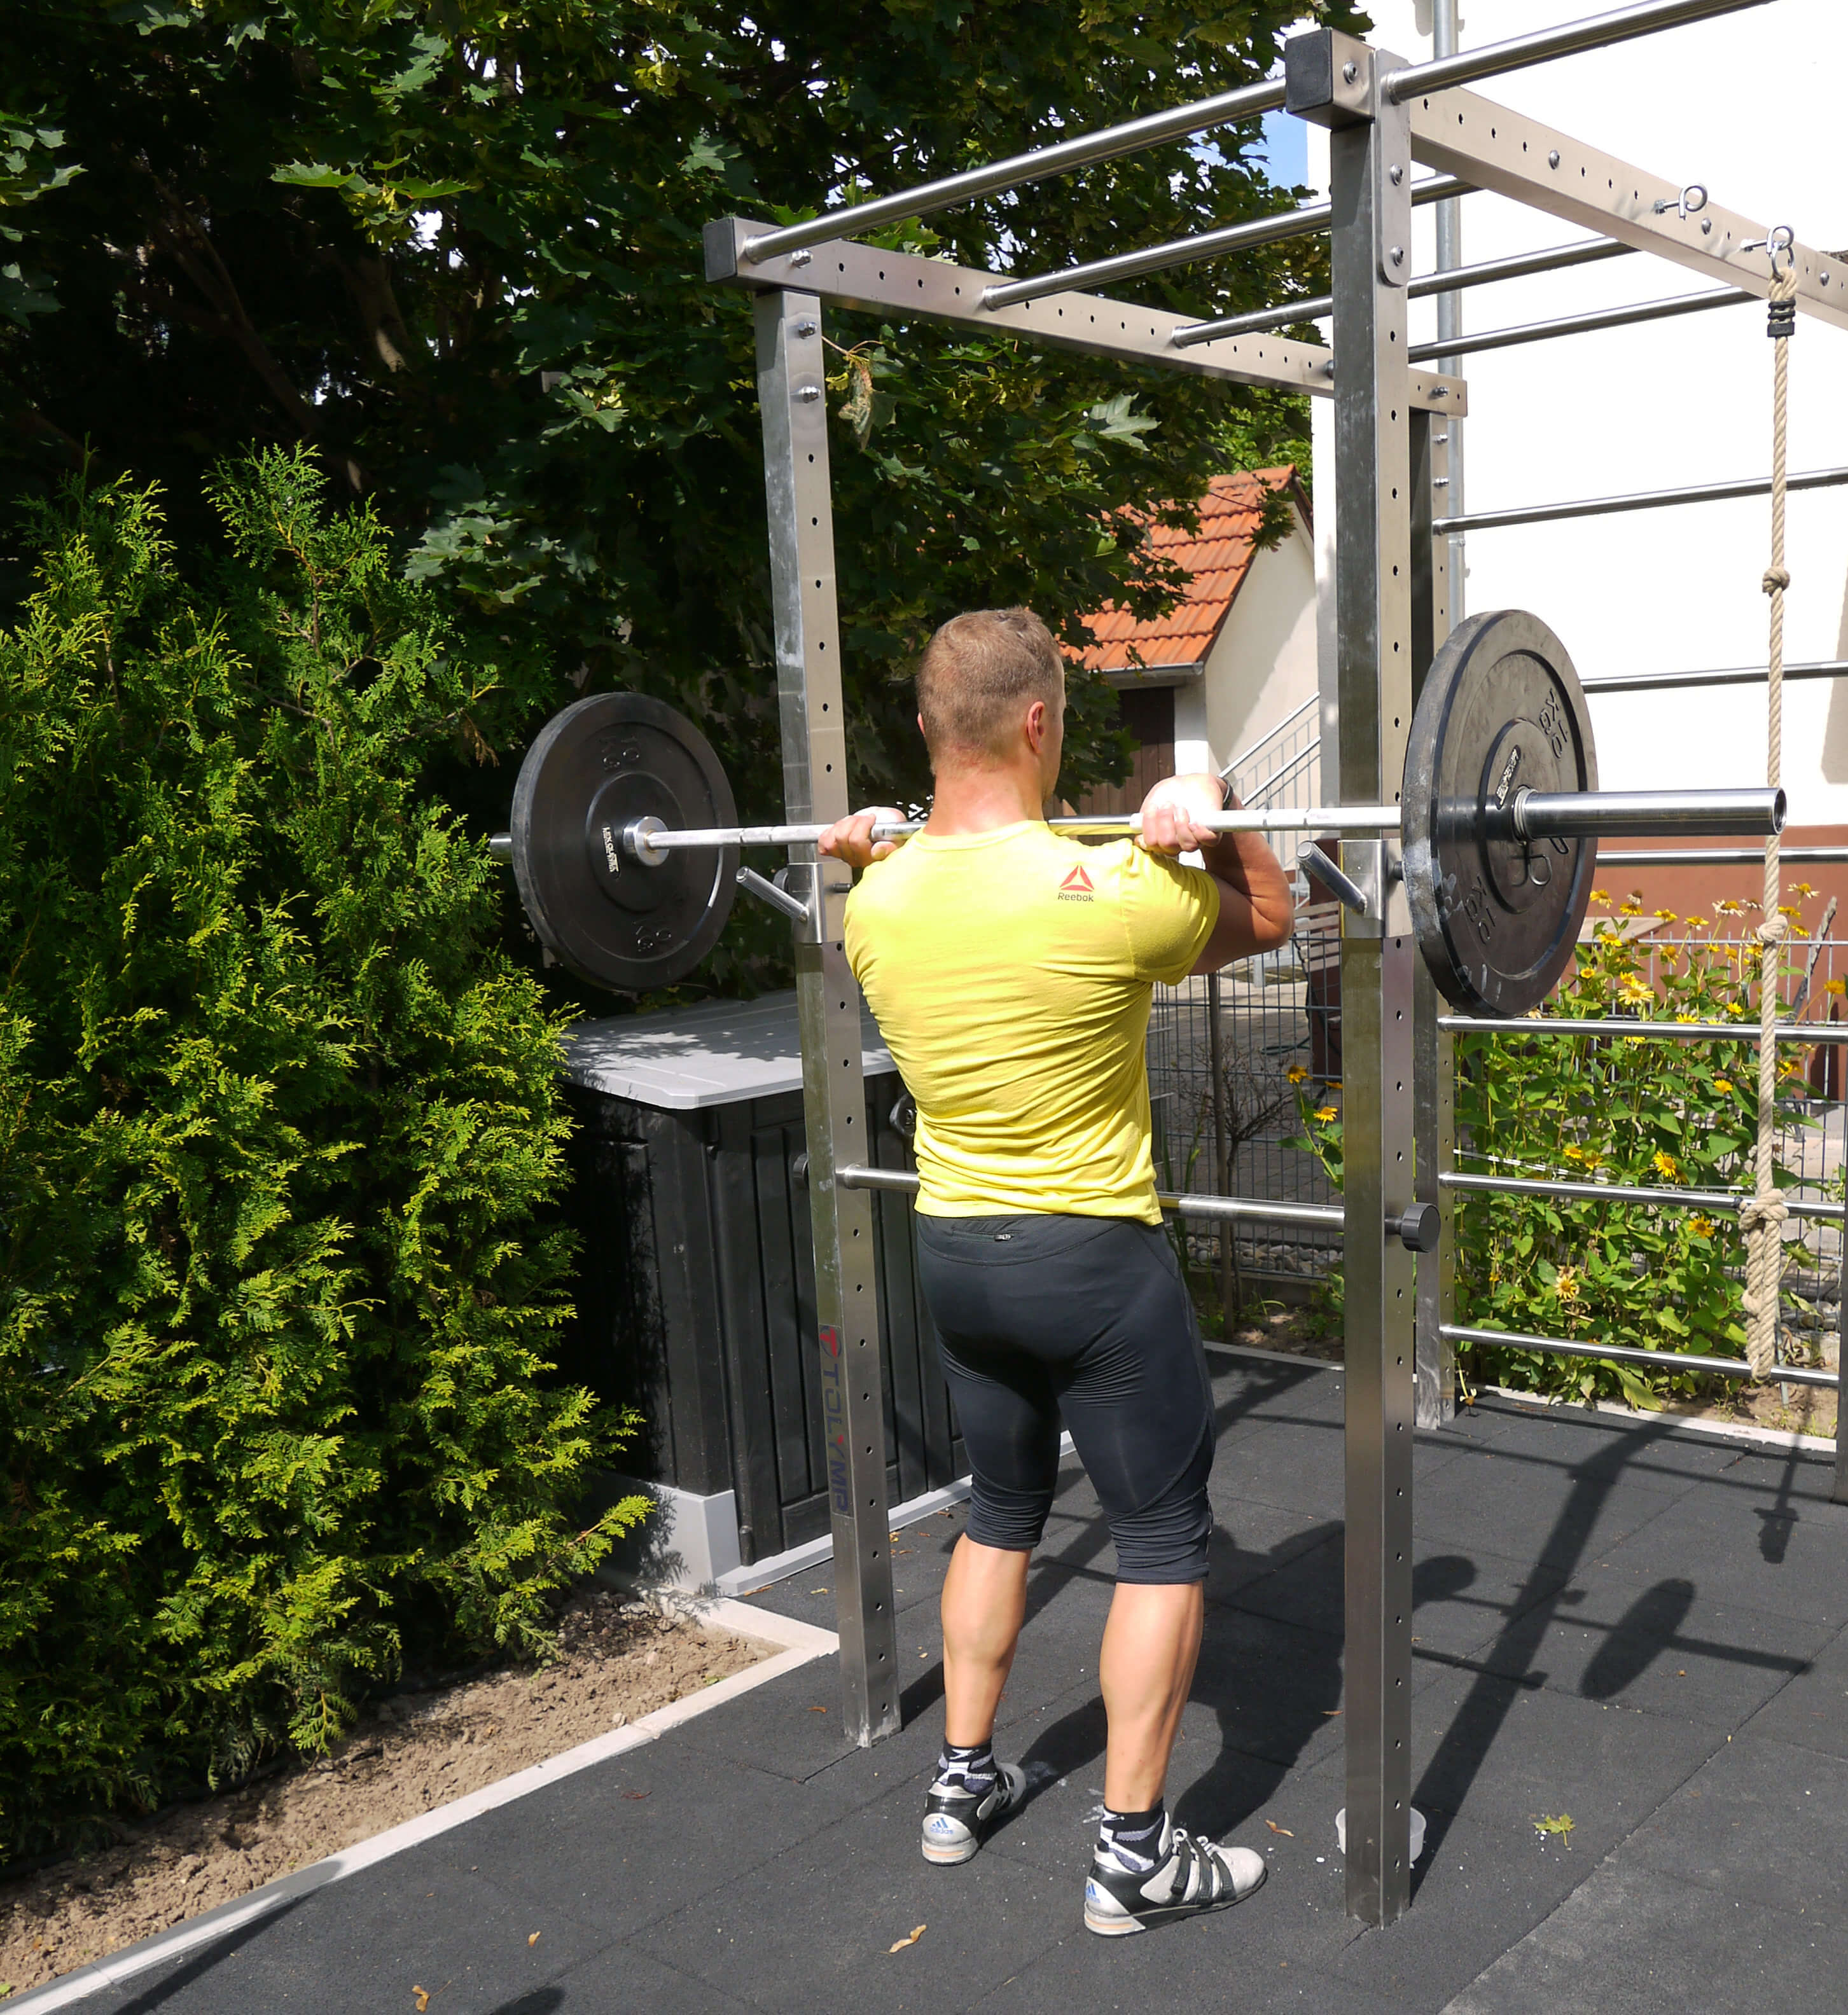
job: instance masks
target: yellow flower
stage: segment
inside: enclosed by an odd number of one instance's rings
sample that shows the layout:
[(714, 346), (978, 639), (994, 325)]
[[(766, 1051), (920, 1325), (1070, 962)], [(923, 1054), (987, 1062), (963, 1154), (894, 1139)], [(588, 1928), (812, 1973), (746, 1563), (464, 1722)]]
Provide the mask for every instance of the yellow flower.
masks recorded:
[(1641, 1005), (1653, 999), (1652, 989), (1638, 975), (1633, 973), (1623, 979), (1620, 989), (1620, 996), (1627, 1004)]
[(1618, 914), (1625, 917), (1633, 918), (1641, 914), (1640, 904), (1634, 902), (1627, 902), (1620, 907)]
[(1595, 889), (1591, 893), (1589, 900), (1593, 904), (1608, 905), (1611, 900), (1608, 891)]
[(1848, 995), (1848, 980), (1832, 979), (1825, 983), (1825, 990), (1827, 994), (1839, 997)]
[(1561, 1302), (1570, 1302), (1578, 1299), (1581, 1291), (1582, 1277), (1577, 1270), (1569, 1266), (1559, 1269), (1554, 1285), (1555, 1295)]
[(1718, 1092), (1723, 1094), (1730, 1094), (1734, 1090), (1735, 1087), (1731, 1081), (1723, 1077), (1717, 1077), (1714, 1081), (1714, 1089)]
[(1817, 892), (1806, 882), (1796, 885), (1792, 892), (1802, 898), (1813, 898)]
[(1681, 1023), (1693, 1023), (1696, 1018), (1690, 1013), (1684, 1011), (1677, 1011), (1674, 1018), (1677, 1022)]
[(1793, 919), (1800, 919), (1801, 911), (1799, 907), (1786, 904), (1779, 906), (1778, 914)]
[(1306, 1081), (1308, 1076), (1307, 1069), (1300, 1065), (1293, 1065), (1285, 1073), (1287, 1081), (1293, 1086), (1299, 1085)]
[(1334, 1120), (1338, 1115), (1337, 1108), (1332, 1105), (1327, 1105), (1316, 1109), (1313, 1116), (1318, 1122), (1326, 1122)]
[(1582, 1162), (1585, 1158), (1585, 1151), (1577, 1144), (1569, 1144), (1564, 1147), (1562, 1151), (1564, 1158), (1569, 1161)]
[(1654, 914), (1657, 919), (1663, 922), (1674, 922), (1678, 921), (1677, 914), (1667, 909), (1658, 909)]
[(1722, 899), (1716, 901), (1714, 907), (1717, 912), (1725, 914), (1736, 914), (1740, 913), (1742, 904), (1730, 900)]
[(1711, 925), (1708, 919), (1698, 916), (1691, 915), (1684, 919), (1687, 928), (1692, 932), (1711, 928)]
[(1689, 1219), (1690, 1229), (1702, 1238), (1712, 1238), (1715, 1228), (1713, 1221), (1703, 1216), (1696, 1214)]
[(1652, 1165), (1659, 1174), (1666, 1181), (1678, 1181), (1681, 1173), (1680, 1167), (1676, 1159), (1664, 1151), (1658, 1151), (1652, 1158)]
[(1736, 1017), (1742, 1015), (1745, 1011), (1742, 1004), (1735, 1001), (1727, 1003), (1726, 1011), (1730, 1015)]

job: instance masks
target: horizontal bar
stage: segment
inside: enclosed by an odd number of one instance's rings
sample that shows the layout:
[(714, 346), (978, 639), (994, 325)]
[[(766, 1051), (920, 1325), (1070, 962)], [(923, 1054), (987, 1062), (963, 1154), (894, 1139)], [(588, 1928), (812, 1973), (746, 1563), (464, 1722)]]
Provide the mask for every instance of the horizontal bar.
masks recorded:
[[(1156, 271), (1224, 257), (1235, 252), (1326, 230), (1333, 217), (1331, 203), (1322, 202), (1058, 271), (996, 284), (985, 291), (980, 304), (989, 311), (1008, 307), (1055, 293), (1104, 286)], [(1451, 176), (1441, 176), (1412, 185), (1413, 203), (1427, 203), (1469, 192), (1469, 185)]]
[[(1565, 246), (1419, 275), (1409, 282), (1408, 296), (1415, 299), (1447, 295), (1465, 288), (1541, 274), (1631, 253), (1637, 248), (1608, 238), (1597, 238)], [(1325, 295), (1283, 304), (1241, 315), (1197, 324), (1178, 332), (1174, 339), (1177, 347), (1186, 347), (1221, 336), (1253, 332), (1312, 321), (1332, 314), (1333, 296)]]
[[(710, 221), (703, 234), (706, 278), (718, 284), (806, 292), (838, 307), (912, 321), (926, 318), (985, 333), (1006, 332), (1054, 348), (1138, 365), (1156, 365), (1210, 379), (1332, 397), (1328, 350), (1275, 336), (1219, 341), (1179, 351), (1172, 346), (1175, 332), (1195, 324), (1198, 318), (1085, 293), (1064, 293), (991, 312), (980, 305), (987, 289), (1006, 282), (1005, 275), (841, 239), (752, 266), (742, 259), (742, 246), (764, 226), (749, 218), (731, 217)], [(1467, 411), (1467, 390), (1462, 381), (1415, 368), (1411, 373), (1410, 399), (1415, 408), (1453, 414)]]
[[(1242, 810), (1199, 821), (1199, 825), (1222, 833), (1321, 831), (1373, 833), (1398, 831), (1402, 814), (1397, 806)], [(733, 846), (783, 846), (814, 844), (832, 828), (820, 823), (769, 826), (646, 830), (631, 826), (624, 834), (625, 851), (646, 863), (650, 853)], [(1129, 837), (1140, 832), (1139, 813), (1055, 818), (1046, 822), (1052, 830), (1070, 834)], [(922, 821), (879, 821), (872, 829), (874, 839), (903, 839), (924, 829)]]
[[(1460, 88), (1418, 96), (1411, 105), (1412, 156), (1426, 167), (1455, 174), (1477, 186), (1556, 217), (1568, 224), (1609, 235), (1713, 281), (1735, 285), (1764, 298), (1771, 289), (1771, 267), (1764, 249), (1769, 227), (1710, 200), (1695, 212), (1681, 209), (1682, 187), (1501, 104)], [(1799, 312), (1848, 329), (1848, 270), (1835, 255), (1799, 243), (1792, 245)]]
[[(1758, 1040), (1761, 1029), (1756, 1018), (1731, 1022), (1684, 1022), (1627, 1017), (1577, 1019), (1538, 1015), (1515, 1018), (1448, 1015), (1438, 1017), (1438, 1027), (1457, 1033), (1603, 1037), (1613, 1040), (1652, 1040), (1678, 1041)], [(1774, 1040), (1808, 1044), (1848, 1043), (1848, 1025), (1781, 1022), (1774, 1029)]]
[(1395, 105), (1417, 95), (1442, 91), (1695, 21), (1764, 5), (1767, 0), (1642, 0), (1642, 3), (1436, 59), (1390, 74), (1382, 84), (1385, 93)]
[(1440, 352), (1446, 356), (1497, 350), (1567, 336), (1662, 320), (1726, 306), (1753, 302), (1759, 297), (1742, 289), (1725, 288), (1472, 334), (1461, 335), (1438, 343), (1411, 346), (1406, 354), (1411, 362), (1426, 361)]
[[(1620, 673), (1580, 681), (1584, 692), (1688, 689), (1767, 682), (1769, 668), (1759, 666), (1715, 668), (1671, 673)], [(1848, 660), (1838, 659), (1784, 666), (1782, 675), (1785, 681), (1832, 679), (1848, 674)]]
[[(1732, 1213), (1753, 1199), (1749, 1192), (1706, 1191), (1636, 1187), (1609, 1183), (1577, 1182), (1562, 1178), (1520, 1178), (1489, 1176), (1454, 1170), (1439, 1173), (1438, 1187), (1466, 1194), (1502, 1194)], [(1848, 1210), (1843, 1204), (1794, 1198), (1781, 1192), (1788, 1214), (1793, 1217), (1843, 1220)]]
[(858, 236), (890, 223), (916, 218), (1029, 182), (1073, 171), (1282, 107), (1285, 97), (1283, 81), (1264, 81), (984, 165), (871, 201), (830, 211), (793, 226), (765, 232), (746, 242), (742, 256), (753, 264), (848, 235)]
[[(1768, 496), (1771, 487), (1768, 480), (1747, 480), (1442, 518), (1433, 521), (1433, 535), (1462, 533), (1518, 525), (1545, 523), (1686, 505)], [(1790, 476), (1786, 486), (1792, 491), (1839, 487), (1848, 483), (1848, 468), (1835, 468)]]
[[(1763, 865), (1763, 849), (1624, 849), (1599, 853), (1600, 868), (1623, 865), (1656, 866)], [(1848, 864), (1848, 846), (1780, 846), (1780, 862), (1785, 865)]]
[[(1163, 1210), (1185, 1217), (1239, 1222), (1268, 1222), (1341, 1230), (1345, 1213), (1339, 1205), (1320, 1205), (1262, 1199), (1227, 1198), (1202, 1194), (1161, 1192), (1156, 1198)], [(916, 1194), (921, 1180), (915, 1173), (850, 1164), (838, 1168), (836, 1179), (844, 1187)]]
[(1781, 788), (1703, 791), (1571, 793), (1544, 793), (1525, 788), (1516, 794), (1512, 809), (1515, 831), (1523, 839), (1744, 834), (1762, 835), (1781, 832), (1787, 815), (1787, 797)]
[[(1445, 1324), (1440, 1327), (1440, 1335), (1451, 1342), (1525, 1350), (1572, 1357), (1664, 1366), (1676, 1374), (1700, 1374), (1743, 1378), (1752, 1377), (1750, 1365), (1744, 1361), (1643, 1348), (1605, 1345)], [(1810, 1367), (1779, 1366), (1767, 1373), (1767, 1380), (1839, 1389), (1839, 1374)]]

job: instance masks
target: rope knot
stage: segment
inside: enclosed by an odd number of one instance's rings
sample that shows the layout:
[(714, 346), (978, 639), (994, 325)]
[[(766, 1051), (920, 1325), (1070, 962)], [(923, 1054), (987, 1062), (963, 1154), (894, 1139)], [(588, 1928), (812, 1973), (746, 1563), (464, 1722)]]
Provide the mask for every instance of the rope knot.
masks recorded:
[(1751, 1198), (1742, 1204), (1738, 1219), (1742, 1233), (1749, 1238), (1760, 1233), (1779, 1230), (1789, 1216), (1789, 1208), (1781, 1198), (1774, 1196), (1767, 1198)]
[(1762, 590), (1768, 594), (1787, 590), (1791, 584), (1792, 576), (1789, 570), (1781, 565), (1766, 569), (1761, 580)]
[(1789, 935), (1789, 921), (1780, 914), (1775, 914), (1767, 918), (1756, 927), (1756, 936), (1759, 942), (1767, 947), (1773, 946), (1783, 942)]

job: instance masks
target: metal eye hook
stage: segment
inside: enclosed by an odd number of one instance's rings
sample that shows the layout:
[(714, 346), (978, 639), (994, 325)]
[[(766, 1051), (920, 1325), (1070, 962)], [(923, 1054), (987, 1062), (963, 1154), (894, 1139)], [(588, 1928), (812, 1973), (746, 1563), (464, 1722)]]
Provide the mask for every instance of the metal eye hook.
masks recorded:
[(1681, 190), (1677, 197), (1657, 199), (1652, 207), (1654, 214), (1661, 215), (1672, 210), (1684, 220), (1704, 210), (1709, 200), (1709, 192), (1706, 185), (1696, 182), (1688, 185)]
[(1795, 264), (1795, 234), (1792, 228), (1785, 224), (1772, 227), (1767, 239), (1743, 242), (1740, 249), (1743, 251), (1767, 250), (1774, 276), (1777, 271), (1779, 254), (1784, 255), (1788, 262), (1786, 270), (1793, 270)]

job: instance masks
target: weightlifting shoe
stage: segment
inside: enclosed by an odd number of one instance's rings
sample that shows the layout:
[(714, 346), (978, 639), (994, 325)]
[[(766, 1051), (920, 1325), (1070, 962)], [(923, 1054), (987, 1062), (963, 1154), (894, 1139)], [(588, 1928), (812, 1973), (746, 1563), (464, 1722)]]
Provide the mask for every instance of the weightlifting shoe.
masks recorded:
[(1170, 1920), (1224, 1908), (1244, 1900), (1264, 1884), (1268, 1867), (1260, 1855), (1247, 1848), (1221, 1846), (1198, 1839), (1169, 1823), (1152, 1869), (1133, 1870), (1101, 1844), (1095, 1855), (1084, 1892), (1084, 1923), (1091, 1931), (1108, 1937), (1131, 1935)]
[(985, 1794), (970, 1791), (958, 1779), (940, 1779), (929, 1787), (922, 1828), (922, 1852), (926, 1860), (937, 1866), (956, 1866), (970, 1860), (999, 1820), (1019, 1804), (1026, 1788), (1025, 1773), (1016, 1765), (998, 1764), (994, 1783)]

